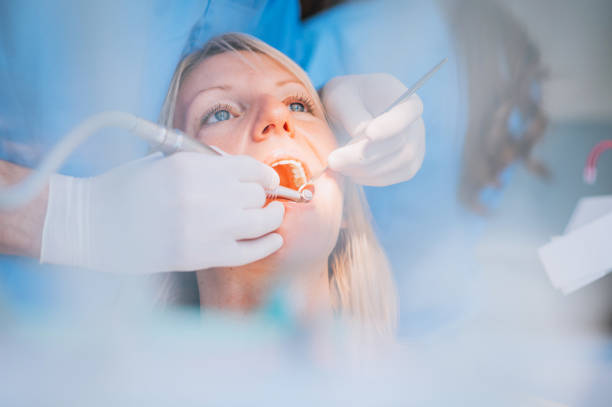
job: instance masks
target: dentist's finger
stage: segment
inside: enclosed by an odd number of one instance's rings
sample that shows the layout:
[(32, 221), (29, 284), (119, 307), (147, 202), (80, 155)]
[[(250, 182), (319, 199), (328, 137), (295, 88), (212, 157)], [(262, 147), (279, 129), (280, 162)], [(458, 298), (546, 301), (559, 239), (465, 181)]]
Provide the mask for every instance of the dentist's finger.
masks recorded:
[(412, 135), (410, 130), (405, 130), (402, 132), (387, 136), (375, 140), (365, 139), (369, 141), (363, 146), (363, 159), (362, 163), (364, 165), (380, 159), (381, 157), (392, 156), (396, 154), (403, 149), (406, 144), (413, 144), (417, 142)]
[(240, 183), (238, 190), (238, 195), (237, 199), (239, 204), (241, 208), (246, 209), (253, 209), (262, 208), (266, 201), (266, 194), (264, 188), (260, 184), (253, 182), (249, 182), (247, 183)]
[(278, 174), (272, 168), (249, 156), (234, 156), (231, 165), (230, 170), (237, 176), (239, 181), (246, 182), (255, 182), (259, 184), (267, 190), (271, 190), (279, 186), (280, 180)]
[(377, 162), (371, 164), (351, 171), (346, 171), (343, 175), (348, 176), (355, 182), (359, 184), (371, 186), (385, 186), (406, 181), (414, 177), (421, 167), (424, 159), (425, 151), (425, 145), (421, 146), (408, 146), (398, 154), (392, 157), (386, 157)]
[(388, 112), (377, 117), (368, 123), (364, 131), (364, 135), (371, 140), (376, 140), (390, 137), (403, 131), (422, 116), (423, 112), (423, 104), (420, 98), (417, 94), (413, 94), (410, 98), (398, 105)]
[(236, 236), (237, 239), (252, 239), (260, 237), (273, 231), (279, 228), (282, 223), (284, 215), (284, 205), (278, 201), (273, 201), (264, 208), (258, 209), (250, 209), (245, 211), (242, 222)]
[(323, 103), (326, 107), (327, 115), (334, 124), (341, 127), (352, 137), (360, 133), (373, 117), (371, 113), (364, 104), (364, 99), (360, 92), (358, 87), (342, 85), (336, 85), (333, 78), (326, 87), (326, 91), (323, 95)]
[(398, 134), (381, 140), (374, 141), (367, 139), (363, 139), (345, 146), (333, 151), (328, 158), (329, 166), (336, 171), (344, 172), (356, 168), (361, 168), (371, 163), (380, 161), (386, 157), (395, 155), (409, 143), (415, 143), (404, 134)]
[(331, 169), (338, 172), (342, 172), (344, 169), (356, 166), (365, 161), (364, 150), (369, 142), (367, 139), (363, 139), (332, 151), (328, 157), (328, 164)]
[(425, 155), (425, 138), (404, 143), (400, 148), (399, 148), (388, 154), (382, 154), (375, 159), (365, 160), (358, 165), (347, 166), (342, 169), (342, 174), (353, 179), (357, 183), (374, 186), (381, 186), (388, 185), (398, 180), (403, 181), (412, 178), (421, 166)]
[(236, 242), (237, 247), (235, 260), (231, 266), (238, 266), (254, 262), (264, 258), (275, 252), (281, 248), (283, 244), (283, 239), (281, 235), (277, 233), (271, 233), (257, 239), (240, 241)]
[(406, 129), (402, 132), (386, 138), (375, 140), (371, 140), (366, 138), (333, 151), (328, 159), (330, 163), (330, 167), (334, 170), (344, 172), (369, 166), (374, 163), (384, 163), (384, 160), (397, 155), (407, 148), (415, 149), (421, 146), (424, 148), (425, 140), (425, 129), (423, 120), (419, 118)]

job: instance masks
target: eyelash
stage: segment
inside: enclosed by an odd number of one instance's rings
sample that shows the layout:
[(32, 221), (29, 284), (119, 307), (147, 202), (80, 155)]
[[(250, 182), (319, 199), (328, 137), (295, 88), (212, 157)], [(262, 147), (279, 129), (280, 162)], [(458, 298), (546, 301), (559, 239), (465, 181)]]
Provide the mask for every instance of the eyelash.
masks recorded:
[[(312, 98), (304, 94), (296, 94), (287, 98), (284, 103), (288, 105), (292, 103), (298, 102), (303, 103), (308, 113), (313, 113), (315, 107)], [(233, 109), (231, 105), (227, 104), (216, 104), (205, 112), (200, 121), (200, 125), (204, 125), (210, 118), (213, 115), (219, 111), (226, 110), (232, 114)]]
[(289, 105), (289, 104), (297, 102), (303, 103), (308, 113), (313, 113), (315, 108), (312, 98), (304, 94), (296, 94), (291, 96), (285, 100), (285, 103)]
[(206, 123), (210, 117), (219, 111), (223, 110), (227, 110), (231, 115), (233, 111), (234, 110), (232, 106), (228, 104), (216, 104), (205, 112), (205, 113), (200, 121), (201, 126), (202, 125), (206, 124)]

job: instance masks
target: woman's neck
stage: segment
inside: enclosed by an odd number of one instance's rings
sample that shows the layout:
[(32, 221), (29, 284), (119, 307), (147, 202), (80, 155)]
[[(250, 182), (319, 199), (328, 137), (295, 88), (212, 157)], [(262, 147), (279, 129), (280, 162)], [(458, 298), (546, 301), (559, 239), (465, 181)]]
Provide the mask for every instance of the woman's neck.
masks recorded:
[(327, 259), (326, 261), (297, 268), (281, 269), (258, 263), (240, 267), (210, 269), (197, 272), (197, 277), (200, 296), (200, 303), (202, 308), (223, 310), (245, 313), (251, 312), (264, 305), (271, 295), (280, 289), (291, 303), (290, 305), (295, 313), (305, 318), (310, 319), (320, 315), (331, 315), (331, 309)]

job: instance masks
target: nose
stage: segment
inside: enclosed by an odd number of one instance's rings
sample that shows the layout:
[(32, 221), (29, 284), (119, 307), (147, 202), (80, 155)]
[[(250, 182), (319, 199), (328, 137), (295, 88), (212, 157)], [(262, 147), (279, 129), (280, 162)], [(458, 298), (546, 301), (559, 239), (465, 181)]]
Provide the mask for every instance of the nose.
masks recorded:
[(253, 129), (252, 139), (257, 142), (262, 141), (273, 135), (294, 137), (294, 128), (291, 119), (291, 115), (288, 106), (284, 103), (270, 96), (264, 96), (261, 100)]

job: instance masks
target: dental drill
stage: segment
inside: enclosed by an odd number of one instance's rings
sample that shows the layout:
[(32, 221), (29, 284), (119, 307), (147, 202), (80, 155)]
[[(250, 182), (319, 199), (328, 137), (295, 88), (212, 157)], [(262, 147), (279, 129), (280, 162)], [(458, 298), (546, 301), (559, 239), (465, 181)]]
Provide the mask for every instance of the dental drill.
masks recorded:
[[(96, 114), (86, 119), (68, 133), (46, 157), (35, 171), (23, 181), (17, 184), (6, 187), (0, 187), (0, 209), (14, 209), (32, 200), (44, 187), (50, 175), (56, 172), (75, 149), (92, 135), (103, 128), (114, 127), (123, 129), (147, 141), (155, 148), (161, 151), (166, 155), (181, 151), (189, 151), (207, 154), (222, 155), (228, 155), (215, 147), (200, 143), (176, 129), (169, 129), (149, 121), (128, 113), (115, 111), (109, 111)], [(283, 198), (297, 202), (309, 202), (313, 197), (313, 190), (305, 188), (299, 191), (280, 186), (274, 190), (265, 192), (268, 199)]]

